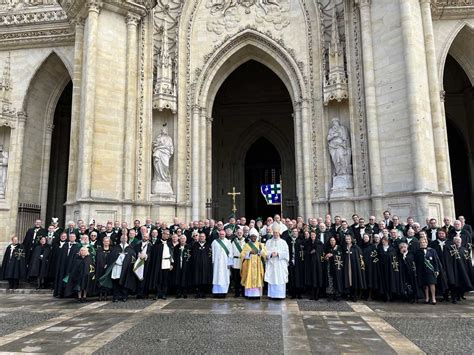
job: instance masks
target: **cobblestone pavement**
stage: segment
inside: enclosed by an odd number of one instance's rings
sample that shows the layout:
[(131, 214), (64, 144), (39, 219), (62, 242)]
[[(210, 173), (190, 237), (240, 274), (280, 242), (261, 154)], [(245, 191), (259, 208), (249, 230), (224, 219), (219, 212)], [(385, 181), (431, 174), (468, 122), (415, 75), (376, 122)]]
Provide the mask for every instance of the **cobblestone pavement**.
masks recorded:
[(441, 303), (437, 305), (367, 302), (336, 302), (300, 300), (271, 301), (266, 299), (253, 301), (232, 297), (217, 300), (210, 298), (202, 300), (169, 298), (165, 301), (139, 300), (132, 299), (125, 303), (95, 302), (80, 304), (73, 300), (57, 300), (46, 294), (0, 294), (0, 353), (103, 354), (247, 354), (251, 353), (266, 354), (354, 353), (399, 354), (425, 353), (434, 354), (473, 354), (474, 342), (471, 335), (474, 328), (474, 293), (469, 294), (466, 300), (456, 305)]

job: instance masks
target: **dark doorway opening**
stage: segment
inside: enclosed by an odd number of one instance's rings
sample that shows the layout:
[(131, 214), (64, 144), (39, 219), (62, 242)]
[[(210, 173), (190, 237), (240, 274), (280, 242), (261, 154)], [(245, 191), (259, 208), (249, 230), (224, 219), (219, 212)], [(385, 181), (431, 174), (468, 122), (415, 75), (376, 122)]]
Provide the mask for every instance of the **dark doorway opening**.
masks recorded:
[(70, 132), (71, 128), (72, 88), (72, 82), (68, 83), (60, 97), (57, 104), (54, 115), (54, 127), (52, 136), (49, 174), (46, 219), (47, 223), (50, 223), (52, 217), (58, 217), (61, 225), (65, 224), (65, 208), (64, 204), (67, 198), (67, 187), (69, 163)]
[(249, 149), (246, 155), (245, 162), (245, 183), (246, 195), (245, 207), (246, 215), (250, 218), (255, 218), (260, 217), (264, 219), (277, 213), (279, 214), (281, 209), (281, 205), (272, 205), (267, 203), (264, 197), (261, 193), (261, 185), (268, 184), (276, 184), (280, 183), (281, 173), (281, 159), (279, 154), (273, 144), (263, 137), (257, 140)]
[(452, 55), (447, 55), (443, 80), (445, 93), (445, 109), (447, 121), (447, 130), (451, 172), (456, 218), (461, 215), (465, 216), (467, 223), (472, 224), (474, 221), (474, 183), (473, 179), (474, 169), (473, 162), (474, 140), (471, 138), (474, 134), (474, 89), (465, 71)]
[(227, 218), (232, 212), (232, 200), (228, 193), (234, 188), (241, 193), (236, 199), (237, 217), (244, 216), (250, 219), (260, 216), (264, 218), (280, 212), (280, 206), (266, 206), (265, 200), (260, 191), (260, 185), (279, 182), (281, 174), (283, 181), (284, 212), (293, 215), (294, 203), (296, 196), (295, 152), (293, 110), (292, 102), (287, 87), (277, 74), (260, 62), (249, 60), (238, 67), (227, 77), (220, 87), (214, 100), (212, 116), (212, 197), (213, 205), (212, 214), (214, 218)]
[(450, 161), (452, 180), (456, 217), (462, 215), (472, 223), (472, 210), (471, 199), (467, 197), (472, 195), (472, 191), (469, 169), (467, 149), (464, 139), (461, 133), (453, 123), (447, 120), (448, 141), (450, 156)]

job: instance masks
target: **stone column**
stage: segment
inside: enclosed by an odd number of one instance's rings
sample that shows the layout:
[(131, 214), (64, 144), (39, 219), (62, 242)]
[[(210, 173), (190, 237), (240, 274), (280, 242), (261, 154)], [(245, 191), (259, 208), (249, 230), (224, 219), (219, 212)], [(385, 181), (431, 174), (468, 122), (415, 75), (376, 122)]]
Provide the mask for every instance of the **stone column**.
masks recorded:
[(421, 142), (424, 142), (423, 137), (424, 136), (422, 131), (427, 129), (426, 125), (419, 121), (423, 109), (422, 103), (418, 101), (420, 95), (419, 91), (422, 84), (418, 82), (419, 77), (418, 73), (426, 68), (420, 67), (416, 51), (419, 47), (417, 42), (414, 23), (414, 16), (412, 6), (414, 2), (411, 0), (400, 0), (400, 10), (402, 37), (404, 50), (404, 58), (406, 70), (406, 83), (407, 99), (409, 127), (411, 134), (412, 160), (413, 172), (413, 187), (416, 192), (427, 191), (426, 179), (424, 179), (421, 169), (415, 171), (416, 167), (428, 158), (427, 156), (423, 156), (423, 151)]
[(138, 45), (137, 26), (140, 21), (140, 16), (133, 13), (128, 13), (126, 17), (127, 31), (127, 45), (126, 66), (127, 70), (126, 79), (126, 83), (127, 89), (125, 95), (126, 111), (124, 135), (124, 160), (123, 183), (123, 199), (129, 201), (134, 200), (135, 186), (135, 178), (136, 138), (137, 98)]
[[(40, 218), (45, 222), (47, 205), (48, 190), (49, 174), (51, 155), (52, 136), (54, 128), (54, 125), (51, 123), (46, 125), (45, 129), (44, 138), (43, 154), (42, 167), (41, 177), (40, 194), (41, 211)], [(47, 220), (46, 223), (50, 223)], [(64, 221), (61, 222), (64, 223)]]
[[(8, 227), (8, 235), (5, 235), (3, 240), (7, 241), (10, 234), (16, 232), (18, 213), (19, 196), (23, 157), (25, 125), (27, 119), (27, 115), (24, 111), (17, 112), (18, 123), (16, 129), (15, 127), (16, 134), (14, 142), (10, 141), (10, 162), (13, 163), (9, 166), (8, 177), (16, 176), (14, 179), (10, 178), (7, 182), (8, 186), (7, 191), (10, 194), (11, 198), (10, 218), (11, 222)], [(11, 154), (14, 150), (14, 155), (13, 160)], [(24, 236), (18, 236), (21, 238)]]
[(199, 187), (200, 173), (199, 175), (200, 166), (199, 157), (200, 159), (199, 144), (200, 113), (201, 109), (200, 106), (196, 104), (192, 108), (191, 142), (192, 151), (191, 154), (192, 163), (191, 172), (191, 193), (192, 211), (191, 213), (193, 221), (199, 219), (199, 212), (200, 200)]
[[(444, 193), (448, 192), (452, 192), (452, 187), (449, 163), (449, 155), (446, 128), (446, 121), (442, 109), (440, 94), (440, 78), (438, 76), (436, 54), (434, 39), (430, 0), (420, 0), (421, 6), (421, 12), (424, 35), (425, 49), (428, 76), (432, 123), (436, 165), (438, 180), (438, 187), (439, 191)], [(449, 210), (450, 203), (444, 208), (445, 214), (449, 212), (455, 212)]]
[(85, 40), (86, 59), (84, 72), (85, 82), (84, 86), (85, 92), (80, 122), (80, 129), (79, 160), (82, 168), (78, 170), (79, 178), (79, 182), (78, 197), (88, 199), (91, 197), (92, 160), (92, 152), (94, 131), (95, 107), (96, 77), (97, 63), (96, 59), (97, 53), (97, 38), (98, 20), (101, 7), (101, 3), (94, 1), (88, 1), (88, 8), (87, 28)]
[(360, 0), (359, 5), (361, 24), (361, 36), (363, 64), (364, 82), (366, 111), (367, 131), (369, 154), (369, 162), (372, 206), (372, 213), (377, 214), (382, 213), (382, 179), (380, 153), (378, 124), (377, 115), (377, 105), (375, 83), (373, 52), (372, 29), (372, 25), (370, 4), (371, 0)]
[(307, 99), (303, 99), (301, 106), (301, 114), (302, 128), (301, 139), (303, 155), (303, 170), (304, 190), (305, 220), (310, 217), (313, 217), (312, 204), (313, 190), (312, 186), (311, 169), (311, 162), (312, 152), (310, 140), (311, 131), (310, 126), (310, 118), (311, 120), (310, 112), (309, 103)]
[(206, 144), (207, 138), (206, 109), (202, 107), (201, 111), (201, 115), (199, 125), (199, 144), (200, 148), (199, 157), (200, 166), (199, 173), (199, 181), (200, 179), (199, 188), (199, 218), (203, 218), (206, 216), (206, 212), (205, 206), (207, 190), (207, 148)]
[(75, 40), (74, 57), (73, 76), (72, 80), (73, 84), (71, 119), (70, 150), (69, 155), (69, 161), (70, 167), (68, 175), (67, 200), (68, 202), (74, 200), (76, 197), (78, 181), (78, 160), (80, 125), (80, 114), (81, 96), (83, 55), (84, 27), (84, 19), (79, 18), (74, 21), (75, 25)]
[(303, 155), (301, 133), (301, 102), (294, 102), (294, 113), (293, 113), (295, 141), (295, 165), (297, 184), (298, 211), (298, 215), (305, 216), (304, 195), (303, 165)]
[[(206, 164), (207, 183), (206, 188), (207, 192), (206, 203), (208, 198), (212, 198), (212, 127), (213, 117), (207, 117), (206, 140)], [(210, 215), (205, 217), (211, 217)], [(212, 209), (211, 214), (212, 216)]]

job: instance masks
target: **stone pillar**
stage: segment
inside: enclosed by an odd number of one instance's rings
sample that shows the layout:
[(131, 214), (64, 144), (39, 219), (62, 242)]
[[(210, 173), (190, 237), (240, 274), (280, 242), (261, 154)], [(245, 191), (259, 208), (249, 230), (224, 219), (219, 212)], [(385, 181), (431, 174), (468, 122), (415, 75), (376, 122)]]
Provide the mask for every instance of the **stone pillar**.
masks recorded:
[(201, 115), (199, 125), (199, 145), (200, 149), (199, 156), (200, 167), (199, 172), (199, 182), (200, 180), (199, 189), (199, 219), (206, 217), (206, 211), (205, 206), (207, 190), (207, 150), (206, 143), (207, 139), (206, 114), (206, 109), (202, 107), (201, 111)]
[(88, 9), (87, 28), (85, 42), (86, 57), (85, 68), (83, 72), (85, 82), (84, 84), (85, 94), (83, 98), (83, 102), (80, 121), (79, 161), (82, 168), (78, 170), (79, 178), (78, 198), (87, 199), (91, 198), (92, 160), (93, 148), (95, 109), (96, 76), (97, 64), (96, 58), (97, 54), (97, 40), (98, 20), (100, 11), (102, 4), (95, 1), (91, 1), (87, 3)]
[(83, 48), (84, 34), (84, 19), (78, 18), (74, 21), (75, 25), (75, 41), (74, 56), (73, 77), (72, 79), (73, 85), (71, 119), (70, 150), (69, 155), (69, 163), (70, 167), (68, 175), (67, 200), (69, 202), (75, 199), (78, 185), (78, 156), (79, 148), (80, 120), (81, 91), (82, 83)]
[(359, 5), (361, 24), (361, 35), (363, 66), (367, 130), (369, 154), (369, 163), (372, 205), (372, 213), (376, 215), (381, 213), (383, 208), (382, 205), (382, 179), (380, 153), (378, 124), (377, 115), (377, 105), (375, 83), (372, 34), (372, 24), (370, 4), (371, 0), (360, 0)]
[(200, 159), (199, 144), (200, 113), (201, 109), (199, 105), (193, 105), (192, 110), (191, 140), (192, 153), (191, 157), (192, 161), (191, 174), (191, 190), (192, 210), (191, 215), (193, 220), (199, 219), (199, 212), (200, 200), (199, 187), (200, 173), (199, 175), (200, 166), (199, 157)]
[[(52, 134), (53, 134), (54, 126), (52, 123), (48, 123), (45, 128), (44, 139), (42, 169), (41, 176), (40, 195), (41, 211), (40, 218), (45, 222), (46, 215), (48, 192), (49, 173), (51, 156)], [(47, 220), (46, 223), (50, 223)], [(61, 223), (65, 223), (62, 220)]]
[[(431, 111), (429, 99), (425, 50), (421, 21), (419, 17), (419, 2), (415, 0), (400, 0), (400, 13), (406, 77), (407, 110), (411, 144), (413, 180), (413, 192), (417, 194), (424, 194), (437, 189), (436, 166), (432, 167), (423, 162), (435, 162), (431, 117)], [(424, 199), (417, 197), (415, 218), (421, 220), (426, 217), (426, 207), (420, 204)]]
[[(15, 176), (15, 179), (9, 179), (8, 183), (7, 193), (9, 189), (11, 198), (10, 218), (11, 222), (8, 226), (8, 234), (1, 239), (7, 242), (10, 234), (16, 232), (18, 213), (19, 196), (22, 166), (23, 156), (25, 127), (27, 116), (25, 112), (21, 111), (17, 113), (18, 123), (15, 132), (16, 130), (15, 140), (10, 142), (10, 157), (8, 176), (10, 177)], [(14, 150), (14, 158), (11, 154)], [(23, 235), (18, 237), (23, 238)]]
[(137, 26), (140, 21), (140, 16), (133, 13), (128, 13), (126, 17), (127, 31), (127, 48), (126, 65), (127, 69), (126, 80), (126, 85), (127, 89), (125, 95), (126, 113), (124, 135), (124, 158), (123, 181), (123, 200), (128, 201), (134, 200), (135, 194), (135, 180), (136, 150), (136, 144), (137, 108), (137, 97), (138, 45)]
[[(440, 92), (440, 82), (441, 78), (438, 77), (436, 54), (434, 39), (430, 0), (420, 0), (424, 36), (426, 60), (427, 65), (431, 111), (436, 166), (437, 170), (438, 184), (438, 190), (443, 193), (452, 192), (452, 185), (450, 173), (448, 144), (446, 130), (446, 122), (441, 103)], [(448, 199), (444, 198), (444, 214), (455, 213), (450, 208), (453, 202)]]
[[(206, 165), (207, 183), (206, 188), (207, 192), (206, 203), (207, 199), (212, 198), (212, 127), (213, 117), (207, 117), (206, 140)], [(206, 216), (207, 218), (212, 217), (210, 216)], [(211, 214), (212, 216), (212, 209)]]
[(303, 187), (304, 197), (305, 214), (304, 217), (306, 221), (309, 217), (313, 217), (312, 204), (313, 190), (312, 186), (311, 169), (311, 159), (312, 155), (310, 139), (311, 132), (310, 125), (310, 113), (309, 104), (308, 100), (304, 99), (303, 98), (301, 106), (301, 117), (302, 125), (301, 140), (303, 156), (303, 171), (304, 189)]
[(297, 189), (298, 207), (298, 215), (305, 216), (304, 195), (303, 165), (303, 154), (301, 134), (301, 102), (294, 102), (293, 107), (294, 105), (293, 121), (294, 119), (295, 145), (295, 164)]

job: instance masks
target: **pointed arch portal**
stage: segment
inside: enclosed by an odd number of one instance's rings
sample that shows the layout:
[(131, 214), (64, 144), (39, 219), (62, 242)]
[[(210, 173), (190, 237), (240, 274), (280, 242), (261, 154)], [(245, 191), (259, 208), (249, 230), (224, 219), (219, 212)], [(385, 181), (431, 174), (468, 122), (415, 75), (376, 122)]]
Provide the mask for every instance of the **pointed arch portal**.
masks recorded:
[(244, 215), (249, 218), (264, 217), (280, 212), (281, 207), (277, 205), (269, 206), (260, 192), (260, 184), (280, 183), (280, 177), (284, 181), (283, 186), (284, 212), (288, 215), (296, 215), (296, 197), (294, 135), (292, 112), (293, 108), (290, 96), (285, 85), (277, 75), (265, 65), (253, 60), (250, 60), (242, 64), (229, 75), (220, 87), (213, 102), (212, 155), (213, 172), (212, 183), (215, 206), (213, 215), (218, 218), (227, 218), (232, 202), (227, 193), (235, 186), (241, 194), (237, 199), (237, 215)]

